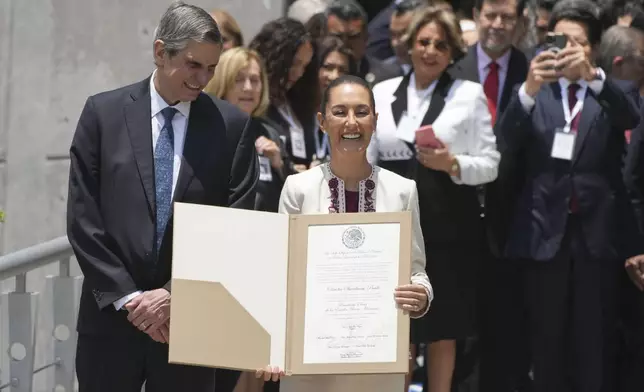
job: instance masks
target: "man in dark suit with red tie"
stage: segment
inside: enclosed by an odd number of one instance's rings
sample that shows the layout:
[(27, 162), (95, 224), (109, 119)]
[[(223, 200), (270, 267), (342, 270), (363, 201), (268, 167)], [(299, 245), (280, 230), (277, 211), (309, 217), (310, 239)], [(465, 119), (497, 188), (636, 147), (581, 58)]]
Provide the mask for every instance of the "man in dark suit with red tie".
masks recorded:
[[(150, 77), (138, 83), (89, 97), (81, 114), (70, 150), (70, 171), (67, 225), (68, 236), (84, 276), (78, 319), (77, 372), (80, 392), (110, 391), (139, 392), (144, 382), (148, 392), (182, 391), (209, 392), (214, 391), (215, 369), (168, 364), (168, 325), (170, 316), (173, 221), (173, 201), (252, 209), (255, 198), (254, 188), (258, 179), (257, 160), (254, 143), (255, 135), (249, 117), (228, 103), (210, 97), (201, 91), (212, 77), (222, 51), (222, 37), (212, 17), (203, 9), (178, 2), (167, 8), (156, 30), (153, 51), (156, 68)], [(202, 306), (217, 307), (203, 298), (194, 298)]]
[[(500, 151), (502, 155), (497, 179), (481, 189), (487, 248), (481, 253), (486, 255), (481, 262), (481, 288), (478, 305), (479, 313), (480, 372), (479, 381), (481, 391), (499, 392), (512, 391), (526, 381), (529, 369), (526, 353), (521, 343), (525, 340), (520, 316), (516, 314), (519, 308), (516, 297), (512, 295), (517, 286), (516, 264), (503, 258), (503, 249), (511, 216), (507, 203), (515, 199), (521, 182), (516, 157), (508, 151)], [(528, 62), (523, 52), (511, 45), (517, 32), (517, 27), (525, 9), (525, 0), (476, 0), (474, 4), (474, 18), (477, 23), (479, 42), (469, 48), (465, 56), (449, 70), (455, 77), (481, 83), (488, 100), (488, 106), (494, 122), (505, 110), (515, 89), (524, 81), (528, 71)], [(461, 372), (463, 361), (457, 358), (457, 375)]]
[(514, 216), (506, 247), (506, 256), (517, 261), (523, 270), (522, 291), (528, 316), (535, 392), (588, 391), (616, 391), (616, 304), (619, 280), (625, 261), (642, 253), (637, 227), (622, 175), (625, 142), (624, 131), (635, 126), (639, 120), (638, 112), (628, 93), (592, 63), (593, 49), (601, 40), (602, 24), (597, 6), (588, 0), (564, 0), (555, 6), (549, 24), (550, 30), (565, 37), (567, 45), (557, 53), (552, 50), (541, 52), (532, 62), (528, 77), (514, 96), (497, 124), (500, 145), (512, 151), (521, 150), (525, 180), (518, 201), (512, 207)]

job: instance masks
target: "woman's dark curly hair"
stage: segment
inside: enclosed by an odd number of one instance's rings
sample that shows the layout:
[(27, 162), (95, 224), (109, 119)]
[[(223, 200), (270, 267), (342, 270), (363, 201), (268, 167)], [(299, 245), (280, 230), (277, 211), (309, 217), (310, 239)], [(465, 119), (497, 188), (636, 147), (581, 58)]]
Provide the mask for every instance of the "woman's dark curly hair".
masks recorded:
[(285, 102), (287, 98), (287, 86), (289, 72), (298, 49), (303, 44), (307, 42), (312, 42), (303, 24), (296, 20), (288, 18), (279, 18), (279, 19), (266, 23), (250, 43), (249, 48), (258, 52), (265, 62), (269, 83), (269, 88), (271, 103), (277, 106)]
[[(256, 50), (264, 59), (269, 82), (269, 92), (271, 104), (276, 107), (288, 102), (300, 122), (305, 128), (307, 124), (312, 124), (317, 110), (317, 103), (319, 99), (318, 66), (316, 59), (317, 53), (317, 45), (307, 32), (304, 25), (300, 22), (289, 18), (281, 18), (264, 25), (260, 31), (250, 44), (249, 48)], [(300, 78), (290, 89), (286, 87), (290, 70), (295, 56), (299, 47), (306, 42), (311, 43), (313, 50), (313, 57)]]

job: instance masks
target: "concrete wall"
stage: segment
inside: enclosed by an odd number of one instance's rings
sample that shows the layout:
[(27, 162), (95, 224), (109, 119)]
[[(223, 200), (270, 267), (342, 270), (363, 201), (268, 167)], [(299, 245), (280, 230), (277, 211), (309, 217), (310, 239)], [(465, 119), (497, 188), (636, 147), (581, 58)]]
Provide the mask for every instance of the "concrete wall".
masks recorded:
[[(0, 208), (6, 212), (6, 222), (0, 225), (0, 255), (50, 239), (64, 235), (68, 169), (68, 149), (82, 106), (88, 95), (141, 80), (152, 71), (152, 35), (160, 16), (171, 0), (0, 0)], [(262, 24), (283, 14), (284, 0), (187, 0), (206, 9), (221, 8), (230, 12), (241, 25), (246, 41), (250, 41)], [(56, 265), (28, 274), (28, 290), (39, 291), (44, 290), (44, 276), (57, 273)], [(37, 366), (46, 363), (45, 353), (49, 352), (50, 331), (43, 325), (38, 331)], [(5, 337), (0, 343), (0, 385), (8, 381), (7, 342)], [(43, 382), (48, 376), (46, 371), (38, 377), (38, 390), (47, 390)], [(6, 333), (7, 315), (0, 320), (0, 338)], [(12, 289), (13, 282), (0, 282), (0, 292)], [(44, 320), (49, 319), (51, 312), (45, 308), (39, 311)]]

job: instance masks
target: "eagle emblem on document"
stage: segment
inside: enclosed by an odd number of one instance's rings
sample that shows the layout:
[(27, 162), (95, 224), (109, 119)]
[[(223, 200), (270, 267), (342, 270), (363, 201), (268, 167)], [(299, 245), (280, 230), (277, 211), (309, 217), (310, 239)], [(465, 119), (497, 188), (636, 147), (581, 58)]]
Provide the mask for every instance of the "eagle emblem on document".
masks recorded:
[(342, 241), (345, 246), (350, 249), (356, 249), (363, 245), (365, 239), (365, 235), (362, 229), (355, 226), (351, 226), (344, 231)]

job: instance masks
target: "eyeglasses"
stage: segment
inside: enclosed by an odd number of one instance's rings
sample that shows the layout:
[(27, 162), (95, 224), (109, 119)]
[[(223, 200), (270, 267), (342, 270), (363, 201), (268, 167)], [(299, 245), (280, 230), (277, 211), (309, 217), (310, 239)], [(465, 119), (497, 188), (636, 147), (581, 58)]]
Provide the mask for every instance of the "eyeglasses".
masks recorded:
[(416, 41), (416, 45), (419, 47), (423, 48), (423, 50), (427, 50), (430, 46), (430, 45), (434, 47), (437, 51), (442, 52), (446, 52), (450, 49), (449, 45), (446, 41), (442, 40), (420, 39)]

